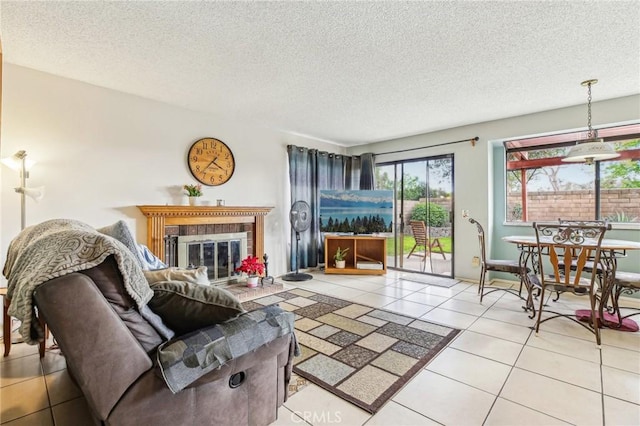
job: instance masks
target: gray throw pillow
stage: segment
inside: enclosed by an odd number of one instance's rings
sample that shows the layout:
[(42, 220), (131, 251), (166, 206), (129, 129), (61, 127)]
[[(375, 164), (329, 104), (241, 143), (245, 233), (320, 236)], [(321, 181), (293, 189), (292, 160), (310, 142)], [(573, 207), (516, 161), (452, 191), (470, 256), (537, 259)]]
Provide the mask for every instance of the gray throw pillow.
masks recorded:
[(150, 285), (154, 295), (147, 305), (160, 316), (166, 325), (180, 335), (208, 326), (224, 322), (237, 316), (245, 311), (240, 302), (234, 295), (220, 288), (179, 281), (159, 281)]
[(124, 221), (122, 219), (114, 224), (97, 229), (97, 231), (101, 233), (116, 239), (126, 246), (130, 250), (140, 267), (144, 269), (144, 263), (138, 251), (137, 244), (130, 230)]

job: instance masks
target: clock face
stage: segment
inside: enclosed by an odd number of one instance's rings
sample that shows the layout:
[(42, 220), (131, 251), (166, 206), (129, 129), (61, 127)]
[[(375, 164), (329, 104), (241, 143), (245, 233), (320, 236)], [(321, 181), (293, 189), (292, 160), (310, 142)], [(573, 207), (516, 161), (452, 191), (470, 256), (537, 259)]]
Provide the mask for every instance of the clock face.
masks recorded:
[(220, 140), (213, 138), (204, 138), (195, 142), (189, 150), (187, 161), (190, 170), (194, 177), (200, 182), (205, 185), (212, 186), (217, 186), (225, 183), (232, 177), (235, 167), (235, 161), (232, 153), (228, 146)]

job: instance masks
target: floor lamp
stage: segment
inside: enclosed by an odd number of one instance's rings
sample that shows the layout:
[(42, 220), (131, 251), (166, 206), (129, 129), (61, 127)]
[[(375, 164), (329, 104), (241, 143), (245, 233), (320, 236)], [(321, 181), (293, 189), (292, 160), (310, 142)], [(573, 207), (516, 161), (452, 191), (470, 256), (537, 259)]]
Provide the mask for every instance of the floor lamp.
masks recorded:
[(20, 194), (21, 198), (21, 230), (25, 228), (26, 224), (26, 196), (28, 196), (37, 202), (44, 197), (44, 187), (30, 188), (26, 187), (26, 180), (28, 177), (28, 171), (35, 163), (34, 161), (28, 160), (26, 151), (21, 150), (12, 156), (4, 158), (0, 161), (12, 169), (20, 172), (20, 183), (19, 187), (14, 188), (16, 192)]
[[(13, 189), (21, 195), (21, 231), (26, 227), (26, 195), (38, 202), (44, 195), (44, 187), (30, 188), (26, 187), (26, 180), (28, 177), (28, 171), (36, 162), (27, 159), (26, 151), (21, 150), (12, 156), (4, 158), (0, 160), (4, 164), (14, 170), (19, 171), (20, 175), (20, 182), (19, 186)], [(11, 338), (12, 343), (21, 343), (25, 340), (20, 336), (16, 336)], [(5, 357), (8, 352), (5, 346)], [(6, 322), (7, 315), (5, 315), (5, 320)]]

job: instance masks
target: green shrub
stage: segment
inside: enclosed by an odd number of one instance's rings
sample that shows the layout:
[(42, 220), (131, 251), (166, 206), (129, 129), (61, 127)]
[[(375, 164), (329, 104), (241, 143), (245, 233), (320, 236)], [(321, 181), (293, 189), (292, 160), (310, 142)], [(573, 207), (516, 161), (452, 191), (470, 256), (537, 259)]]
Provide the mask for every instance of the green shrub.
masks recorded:
[(429, 203), (429, 217), (427, 221), (427, 208), (426, 204), (418, 204), (413, 209), (410, 216), (412, 220), (424, 221), (427, 226), (434, 227), (445, 227), (449, 222), (449, 215), (447, 210), (439, 205), (433, 203)]
[(517, 203), (512, 207), (511, 212), (511, 220), (518, 221), (522, 220), (522, 214), (523, 212), (521, 203)]

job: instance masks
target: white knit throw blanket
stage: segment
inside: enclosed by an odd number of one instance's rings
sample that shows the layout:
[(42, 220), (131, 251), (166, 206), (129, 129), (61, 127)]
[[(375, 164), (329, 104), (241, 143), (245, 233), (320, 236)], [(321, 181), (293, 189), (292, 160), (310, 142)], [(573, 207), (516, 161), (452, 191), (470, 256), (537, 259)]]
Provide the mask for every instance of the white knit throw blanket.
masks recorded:
[(103, 262), (106, 257), (113, 254), (123, 278), (126, 290), (141, 309), (150, 300), (153, 294), (139, 264), (128, 248), (116, 239), (100, 233), (90, 226), (81, 222), (67, 219), (53, 219), (25, 229), (10, 244), (3, 273), (8, 280), (8, 296), (11, 302), (7, 313), (22, 321), (19, 331), (26, 343), (34, 345), (43, 339), (44, 333), (35, 317), (33, 302), (33, 293), (39, 285), (52, 279), (74, 272), (89, 269)]

